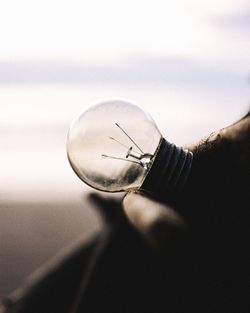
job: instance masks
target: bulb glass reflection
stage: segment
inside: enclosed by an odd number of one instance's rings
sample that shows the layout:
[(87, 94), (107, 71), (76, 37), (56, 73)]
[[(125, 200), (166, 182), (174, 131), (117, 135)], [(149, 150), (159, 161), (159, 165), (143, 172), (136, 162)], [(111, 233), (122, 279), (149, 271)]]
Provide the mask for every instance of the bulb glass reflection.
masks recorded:
[(72, 167), (76, 173), (84, 182), (98, 190), (114, 192), (140, 188), (152, 165), (162, 138), (161, 134), (152, 118), (138, 107), (128, 102), (119, 100), (112, 100), (99, 103), (91, 107), (86, 111), (82, 113), (78, 119), (73, 123), (69, 131), (67, 141), (67, 151), (69, 160)]

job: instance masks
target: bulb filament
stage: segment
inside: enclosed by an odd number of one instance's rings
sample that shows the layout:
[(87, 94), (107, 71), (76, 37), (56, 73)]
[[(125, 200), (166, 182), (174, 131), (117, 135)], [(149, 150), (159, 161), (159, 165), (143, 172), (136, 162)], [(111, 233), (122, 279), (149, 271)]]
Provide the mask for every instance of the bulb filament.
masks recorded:
[[(132, 146), (129, 147), (112, 137), (109, 137), (109, 139), (113, 140), (127, 149), (129, 149), (127, 151), (126, 158), (122, 158), (113, 156), (105, 155), (107, 154), (102, 154), (103, 159), (104, 158), (108, 158), (125, 161), (141, 165), (142, 166), (146, 169), (148, 169), (152, 162), (152, 157), (154, 156), (148, 153), (144, 153), (143, 151), (136, 143), (121, 126), (117, 123), (114, 124), (129, 138), (129, 139), (135, 146), (139, 151), (134, 151)], [(131, 157), (137, 160), (137, 161), (129, 159), (127, 158)]]
[(124, 129), (117, 123), (115, 123), (116, 126), (121, 129), (122, 132), (130, 139), (132, 143), (134, 143), (135, 146), (139, 149), (142, 154), (144, 154), (144, 152), (142, 150), (135, 142), (125, 131), (126, 130), (122, 130)]

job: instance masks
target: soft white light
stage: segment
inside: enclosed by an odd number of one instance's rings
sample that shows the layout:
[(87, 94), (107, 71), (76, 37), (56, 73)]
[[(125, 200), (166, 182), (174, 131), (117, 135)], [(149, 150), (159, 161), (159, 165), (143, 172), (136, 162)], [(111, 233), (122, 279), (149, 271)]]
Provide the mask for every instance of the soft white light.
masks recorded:
[(97, 0), (85, 1), (54, 0), (34, 1), (30, 0), (5, 1), (1, 4), (0, 17), (0, 60), (13, 60), (65, 59), (97, 62), (101, 60), (112, 60), (132, 55), (144, 55), (163, 56), (176, 54), (202, 56), (202, 52), (206, 55), (216, 55), (211, 48), (216, 42), (216, 54), (226, 53), (227, 45), (232, 38), (224, 38), (220, 32), (220, 28), (214, 28), (210, 17), (235, 13), (245, 10), (248, 2), (244, 0), (237, 1), (231, 0), (206, 1), (201, 5), (200, 1), (168, 1), (158, 0), (154, 1), (128, 0), (123, 2), (114, 0), (101, 1)]

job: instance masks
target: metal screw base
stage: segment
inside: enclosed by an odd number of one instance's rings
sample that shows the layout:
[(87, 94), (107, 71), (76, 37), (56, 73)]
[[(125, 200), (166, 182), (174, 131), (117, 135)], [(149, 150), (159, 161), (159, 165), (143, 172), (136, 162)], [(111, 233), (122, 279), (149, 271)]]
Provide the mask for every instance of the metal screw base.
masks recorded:
[(190, 172), (193, 158), (193, 153), (180, 147), (178, 147), (171, 143), (163, 139), (161, 143), (157, 154), (151, 168), (144, 181), (140, 189), (148, 192), (160, 198), (166, 198), (171, 197), (183, 188), (186, 181)]

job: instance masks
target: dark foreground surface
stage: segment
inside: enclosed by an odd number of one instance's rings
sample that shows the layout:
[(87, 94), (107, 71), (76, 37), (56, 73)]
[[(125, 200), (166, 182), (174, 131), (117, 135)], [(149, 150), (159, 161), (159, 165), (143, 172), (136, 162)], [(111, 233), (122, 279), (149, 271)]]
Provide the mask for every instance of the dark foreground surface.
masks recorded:
[[(3, 306), (0, 312), (14, 313), (45, 312), (51, 313), (76, 312), (215, 312), (249, 312), (249, 291), (248, 286), (249, 278), (248, 259), (243, 258), (241, 246), (235, 251), (236, 242), (229, 241), (224, 243), (218, 242), (209, 243), (207, 239), (198, 237), (188, 233), (178, 239), (174, 238), (174, 244), (168, 247), (168, 252), (155, 251), (128, 223), (122, 213), (112, 218), (112, 224), (107, 223), (101, 232), (87, 242), (68, 252), (55, 262), (43, 268), (34, 275), (25, 286), (3, 301)], [(117, 212), (121, 212), (114, 204), (106, 202), (105, 206), (109, 205)]]

